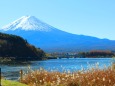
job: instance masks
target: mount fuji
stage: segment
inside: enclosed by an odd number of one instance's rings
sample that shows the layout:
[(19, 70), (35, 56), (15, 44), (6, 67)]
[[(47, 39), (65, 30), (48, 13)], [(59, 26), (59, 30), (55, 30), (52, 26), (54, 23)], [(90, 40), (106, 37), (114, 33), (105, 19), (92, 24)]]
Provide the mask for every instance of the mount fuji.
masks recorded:
[(8, 33), (9, 34), (14, 34), (22, 37), (28, 41), (30, 43), (36, 46), (41, 48), (47, 52), (68, 52), (81, 51), (98, 50), (115, 50), (115, 41), (113, 40), (105, 39), (101, 39), (94, 37), (82, 35), (73, 34), (63, 31), (60, 30), (56, 28), (45, 23), (33, 16), (24, 16), (20, 18), (9, 24), (5, 26), (0, 29), (0, 32)]

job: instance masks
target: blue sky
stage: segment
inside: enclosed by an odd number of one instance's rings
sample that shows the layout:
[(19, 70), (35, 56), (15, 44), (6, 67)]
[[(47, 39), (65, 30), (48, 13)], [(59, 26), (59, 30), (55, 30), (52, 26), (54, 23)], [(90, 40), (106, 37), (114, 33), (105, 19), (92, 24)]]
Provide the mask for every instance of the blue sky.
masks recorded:
[(81, 34), (98, 37), (101, 38), (107, 38), (113, 40), (115, 40), (115, 0), (1, 0), (0, 3), (0, 27), (1, 27), (25, 15), (30, 15), (35, 16), (39, 19), (55, 27), (64, 31), (65, 31), (76, 34)]

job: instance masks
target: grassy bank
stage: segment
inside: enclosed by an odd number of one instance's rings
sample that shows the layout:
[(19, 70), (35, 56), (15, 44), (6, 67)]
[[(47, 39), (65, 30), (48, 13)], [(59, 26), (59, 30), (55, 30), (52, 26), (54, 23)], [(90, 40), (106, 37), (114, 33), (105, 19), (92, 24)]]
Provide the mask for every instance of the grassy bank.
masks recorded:
[(26, 84), (30, 86), (115, 86), (115, 69), (111, 68), (109, 68), (101, 70), (97, 68), (93, 69), (92, 69), (85, 71), (81, 71), (70, 73), (69, 71), (67, 72), (63, 72), (63, 73), (52, 71), (54, 72), (49, 72), (45, 70), (41, 69), (40, 70), (32, 71), (26, 75), (24, 77), (23, 75), (22, 83)]
[(6, 80), (2, 79), (1, 82), (2, 86), (27, 86), (27, 85), (14, 81)]

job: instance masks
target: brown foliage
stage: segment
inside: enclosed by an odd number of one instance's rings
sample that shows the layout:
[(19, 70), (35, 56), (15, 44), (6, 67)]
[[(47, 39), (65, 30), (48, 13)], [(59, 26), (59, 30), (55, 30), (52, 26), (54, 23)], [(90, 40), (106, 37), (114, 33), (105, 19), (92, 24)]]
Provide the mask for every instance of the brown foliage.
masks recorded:
[(38, 70), (31, 72), (24, 76), (23, 81), (22, 79), (22, 83), (28, 84), (30, 86), (115, 86), (115, 70), (114, 70), (110, 68), (103, 70), (98, 69), (94, 69), (86, 71), (77, 72), (71, 73), (70, 72), (66, 73), (54, 72), (50, 72), (43, 70)]

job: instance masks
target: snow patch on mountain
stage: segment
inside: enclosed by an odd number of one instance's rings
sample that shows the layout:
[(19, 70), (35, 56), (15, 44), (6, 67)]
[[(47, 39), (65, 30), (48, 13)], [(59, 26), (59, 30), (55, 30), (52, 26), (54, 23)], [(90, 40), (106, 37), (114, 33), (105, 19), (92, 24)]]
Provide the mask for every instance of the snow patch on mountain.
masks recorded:
[(33, 16), (24, 16), (20, 18), (9, 24), (5, 26), (0, 29), (1, 30), (7, 31), (8, 30), (18, 30), (16, 29), (27, 30), (25, 31), (29, 30), (33, 30), (44, 31), (48, 32), (46, 31), (50, 31), (54, 29), (55, 28), (41, 21), (35, 17)]

